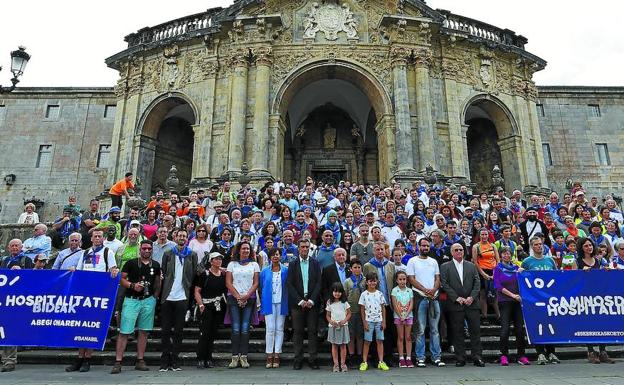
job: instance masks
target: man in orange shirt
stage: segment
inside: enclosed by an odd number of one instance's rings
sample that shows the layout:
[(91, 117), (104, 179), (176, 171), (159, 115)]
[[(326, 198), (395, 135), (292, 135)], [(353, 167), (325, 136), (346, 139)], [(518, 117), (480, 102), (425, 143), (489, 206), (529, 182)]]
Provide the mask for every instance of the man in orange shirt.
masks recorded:
[(134, 189), (134, 185), (132, 182), (133, 174), (130, 172), (128, 172), (123, 179), (117, 182), (113, 185), (109, 191), (109, 195), (111, 196), (112, 206), (116, 206), (121, 208), (123, 204), (123, 196), (126, 196), (126, 200), (130, 198), (128, 191), (130, 189)]

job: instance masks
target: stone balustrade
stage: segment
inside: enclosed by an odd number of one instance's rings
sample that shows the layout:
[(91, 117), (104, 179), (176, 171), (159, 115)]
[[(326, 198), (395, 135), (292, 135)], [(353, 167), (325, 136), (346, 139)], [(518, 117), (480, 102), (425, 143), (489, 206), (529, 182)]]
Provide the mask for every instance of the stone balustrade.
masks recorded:
[(451, 12), (443, 10), (437, 10), (445, 16), (442, 27), (453, 32), (457, 32), (481, 39), (491, 41), (500, 44), (510, 45), (524, 50), (527, 42), (526, 38), (508, 29), (502, 29), (483, 22), (466, 17), (453, 14)]
[(212, 8), (205, 12), (200, 13), (184, 17), (174, 20), (152, 27), (143, 28), (137, 32), (126, 36), (125, 40), (128, 44), (128, 49), (142, 44), (157, 43), (169, 39), (185, 35), (191, 32), (196, 31), (208, 30), (217, 26), (216, 17), (217, 13), (223, 9), (220, 8)]

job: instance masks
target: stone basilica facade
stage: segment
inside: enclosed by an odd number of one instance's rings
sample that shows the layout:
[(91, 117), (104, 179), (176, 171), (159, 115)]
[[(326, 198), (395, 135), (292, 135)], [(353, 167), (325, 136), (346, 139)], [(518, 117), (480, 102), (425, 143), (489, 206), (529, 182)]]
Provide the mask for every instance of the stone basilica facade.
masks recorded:
[[(130, 170), (140, 179), (144, 195), (165, 184), (173, 164), (182, 187), (198, 189), (229, 178), (234, 181), (248, 169), (252, 185), (274, 179), (302, 181), (307, 176), (331, 182), (347, 179), (361, 183), (386, 183), (392, 179), (407, 183), (422, 180), (428, 168), (450, 183), (472, 183), (478, 191), (490, 188), (493, 167), (500, 166), (506, 189), (563, 188), (566, 178), (580, 178), (566, 166), (554, 171), (555, 162), (574, 162), (569, 156), (559, 158), (557, 129), (566, 130), (558, 121), (545, 118), (551, 107), (570, 97), (584, 115), (595, 113), (592, 106), (608, 101), (618, 119), (623, 115), (621, 89), (591, 90), (552, 88), (541, 94), (531, 78), (535, 72), (544, 69), (547, 62), (523, 49), (528, 40), (512, 31), (430, 7), (418, 0), (237, 0), (225, 9), (217, 8), (141, 30), (126, 37), (129, 48), (106, 59), (108, 66), (120, 72), (115, 89), (23, 89), (0, 100), (0, 125), (12, 132), (37, 132), (26, 166), (13, 160), (0, 166), (2, 172), (16, 176), (12, 185), (0, 191), (3, 209), (0, 218), (16, 215), (29, 198), (45, 200), (49, 207), (63, 205), (66, 194), (77, 193), (83, 204)], [(622, 186), (600, 173), (596, 174), (596, 190), (604, 191)], [(50, 129), (67, 138), (54, 145)], [(42, 150), (52, 152), (42, 171)], [(599, 130), (621, 129), (621, 125), (598, 125)], [(588, 171), (602, 159), (599, 154), (590, 160)], [(612, 148), (610, 161), (619, 162), (621, 156)], [(2, 138), (3, 144), (14, 145), (17, 139)], [(548, 182), (552, 170), (558, 179)]]

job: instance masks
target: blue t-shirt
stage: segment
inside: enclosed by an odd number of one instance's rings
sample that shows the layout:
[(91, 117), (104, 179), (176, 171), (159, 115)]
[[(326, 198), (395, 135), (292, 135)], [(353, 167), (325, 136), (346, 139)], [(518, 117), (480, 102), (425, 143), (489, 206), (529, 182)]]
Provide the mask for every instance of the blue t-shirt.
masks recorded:
[(526, 270), (535, 270), (542, 271), (557, 270), (557, 266), (555, 262), (552, 257), (546, 256), (540, 259), (536, 258), (533, 256), (529, 256), (523, 260), (521, 267)]

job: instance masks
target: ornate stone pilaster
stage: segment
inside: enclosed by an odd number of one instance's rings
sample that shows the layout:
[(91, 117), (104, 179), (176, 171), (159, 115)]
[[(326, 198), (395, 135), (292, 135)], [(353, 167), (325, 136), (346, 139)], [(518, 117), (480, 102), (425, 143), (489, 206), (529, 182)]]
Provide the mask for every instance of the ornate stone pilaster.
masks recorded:
[(232, 79), (230, 129), (228, 152), (228, 168), (227, 172), (232, 175), (240, 173), (243, 161), (243, 155), (245, 144), (246, 111), (247, 99), (248, 63), (247, 50), (241, 49), (236, 52), (231, 58), (230, 62), (233, 68), (231, 73)]
[(396, 129), (396, 139), (397, 167), (395, 176), (406, 176), (415, 175), (415, 170), (413, 166), (414, 153), (413, 153), (409, 103), (407, 72), (407, 65), (411, 52), (406, 47), (395, 46), (390, 49), (390, 58), (392, 63), (395, 113)]
[(432, 106), (430, 86), (430, 76), (429, 69), (432, 58), (430, 49), (419, 49), (414, 52), (414, 58), (416, 78), (416, 99), (419, 145), (420, 165), (431, 165), (436, 169), (436, 162), (434, 150), (434, 132), (432, 112), (431, 108)]
[(252, 159), (252, 169), (250, 174), (252, 178), (263, 179), (270, 179), (271, 175), (268, 169), (268, 146), (267, 146), (269, 135), (269, 95), (270, 87), (271, 69), (273, 62), (272, 49), (268, 46), (263, 46), (253, 49), (256, 66), (255, 104), (254, 117), (254, 139), (252, 145), (253, 150)]

